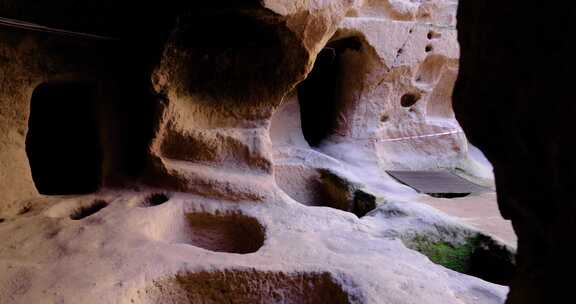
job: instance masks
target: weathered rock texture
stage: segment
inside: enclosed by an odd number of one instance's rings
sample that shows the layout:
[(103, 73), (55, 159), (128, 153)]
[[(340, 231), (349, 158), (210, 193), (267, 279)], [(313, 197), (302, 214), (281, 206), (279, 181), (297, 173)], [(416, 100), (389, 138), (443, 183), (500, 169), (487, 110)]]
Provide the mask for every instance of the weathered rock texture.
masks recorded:
[[(357, 1), (349, 0), (327, 1), (217, 1), (199, 3), (132, 6), (111, 1), (82, 5), (71, 0), (47, 5), (33, 1), (0, 1), (0, 11), (5, 16), (111, 37), (103, 40), (76, 36), (72, 37), (3, 27), (0, 33), (0, 63), (6, 72), (0, 75), (0, 125), (5, 132), (0, 133), (0, 185), (0, 303), (77, 302), (90, 303), (259, 302), (307, 303), (503, 303), (507, 288), (441, 267), (401, 242), (416, 234), (458, 245), (479, 232), (415, 201), (418, 194), (387, 176), (385, 169), (457, 169), (472, 178), (486, 178), (485, 170), (469, 156), (467, 141), (454, 116), (449, 100), (458, 67), (454, 1)], [(65, 96), (62, 85), (86, 82), (95, 92), (77, 104), (91, 104), (84, 108), (67, 107), (45, 96)], [(85, 155), (87, 147), (95, 150), (92, 176), (74, 156)], [(85, 135), (79, 125), (92, 122), (93, 140), (85, 145), (73, 138)], [(83, 112), (91, 119), (77, 119), (66, 129), (66, 118)], [(84, 179), (92, 181), (86, 188), (65, 187)], [(84, 194), (68, 196), (42, 196), (38, 194)]]
[[(157, 51), (175, 18), (168, 18), (171, 9), (158, 10), (159, 29), (152, 31), (148, 41), (135, 33), (148, 32), (144, 20), (151, 15), (148, 7), (127, 27), (118, 25), (118, 13), (103, 14), (113, 23), (99, 27), (91, 24), (99, 24), (94, 18), (53, 20), (41, 14), (42, 10), (57, 12), (59, 7), (49, 8), (39, 5), (22, 5), (21, 9), (11, 11), (16, 5), (7, 6), (8, 16), (30, 18), (53, 25), (74, 25), (73, 29), (93, 31), (122, 39), (130, 38), (119, 55), (107, 54), (101, 61), (88, 64), (102, 69), (101, 76), (123, 86), (105, 89), (98, 103), (114, 90), (126, 91), (119, 108), (104, 113), (119, 113), (108, 121), (123, 121), (130, 115), (139, 122), (106, 126), (107, 132), (100, 137), (116, 146), (131, 140), (140, 132), (138, 142), (127, 145), (142, 147), (152, 140), (147, 184), (216, 197), (262, 200), (266, 191), (275, 182), (270, 178), (274, 164), (269, 136), (270, 115), (281, 116), (283, 112), (277, 105), (294, 102), (298, 84), (313, 68), (314, 60), (326, 44), (339, 52), (338, 82), (328, 89), (339, 91), (326, 105), (335, 109), (333, 117), (328, 117), (329, 131), (325, 154), (353, 162), (368, 158), (377, 178), (387, 178), (379, 170), (393, 168), (463, 168), (471, 175), (478, 174), (468, 166), (466, 141), (453, 117), (448, 98), (456, 71), (457, 45), (454, 38), (453, 21), (446, 13), (453, 3), (415, 5), (398, 1), (388, 4), (317, 1), (305, 7), (281, 2), (267, 3), (267, 8), (248, 2), (222, 10), (223, 4), (206, 5), (180, 16), (177, 30), (173, 31), (161, 59)], [(103, 184), (115, 184), (124, 180), (114, 175), (118, 168), (137, 176), (142, 163), (130, 164), (142, 151), (127, 151), (104, 151), (103, 163), (112, 163), (103, 170)], [(154, 136), (149, 135), (152, 119), (146, 111), (141, 115), (127, 114), (137, 104), (152, 111), (157, 106)], [(48, 62), (64, 55), (54, 51), (55, 47), (48, 43), (40, 48)], [(146, 78), (152, 65), (159, 62), (153, 77), (156, 96), (147, 92)], [(30, 94), (18, 101), (19, 115), (26, 115)], [(19, 160), (6, 157), (9, 166), (17, 166), (26, 172), (21, 153)], [(50, 77), (28, 85), (29, 93), (41, 82), (54, 80), (50, 71), (39, 71)], [(340, 146), (352, 147), (359, 152), (340, 155)], [(20, 148), (27, 119), (21, 119), (18, 127), (8, 129), (21, 129)], [(7, 188), (7, 192), (34, 190), (29, 186)], [(89, 8), (75, 10), (79, 16), (86, 15)], [(16, 69), (25, 69), (23, 65), (10, 60)], [(127, 76), (128, 81), (119, 80), (118, 71)], [(153, 50), (144, 54), (132, 55), (142, 49)], [(327, 101), (305, 100), (308, 105)], [(127, 89), (127, 81), (140, 86)], [(272, 129), (289, 129), (272, 123)], [(122, 61), (124, 56), (133, 58), (129, 63)], [(8, 178), (13, 183), (20, 182), (20, 178)], [(211, 24), (210, 31), (204, 30), (204, 24)], [(250, 172), (250, 179), (243, 178), (245, 172)], [(216, 18), (227, 22), (214, 24)], [(88, 51), (85, 58), (93, 58)], [(131, 129), (118, 136), (127, 127)], [(277, 166), (279, 172), (286, 167)], [(352, 47), (345, 44), (352, 40)]]
[[(78, 32), (87, 32), (98, 36), (64, 35), (48, 31), (33, 31), (2, 26), (0, 30), (0, 60), (2, 71), (0, 75), (0, 146), (0, 177), (0, 199), (6, 204), (0, 204), (0, 209), (12, 201), (38, 195), (33, 183), (33, 171), (37, 168), (30, 168), (26, 155), (26, 137), (30, 135), (29, 120), (32, 103), (38, 103), (36, 117), (38, 129), (46, 133), (35, 137), (39, 139), (38, 147), (46, 162), (53, 162), (45, 168), (56, 168), (60, 164), (60, 170), (50, 170), (54, 181), (70, 179), (74, 175), (83, 172), (74, 162), (66, 159), (81, 159), (73, 155), (86, 152), (78, 139), (83, 136), (81, 129), (70, 125), (92, 120), (96, 120), (97, 140), (101, 156), (99, 186), (123, 186), (140, 177), (148, 156), (147, 149), (153, 133), (153, 120), (158, 104), (158, 97), (150, 90), (151, 72), (158, 63), (168, 35), (174, 24), (173, 8), (151, 8), (144, 5), (139, 9), (140, 13), (126, 23), (125, 16), (130, 10), (129, 6), (107, 1), (96, 4), (63, 2), (53, 3), (41, 3), (34, 1), (0, 1), (0, 16), (34, 22)], [(79, 113), (76, 108), (57, 101), (48, 106), (42, 98), (34, 99), (34, 95), (41, 86), (61, 85), (90, 86), (93, 92), (81, 100), (69, 100), (70, 103), (82, 104), (86, 111)], [(153, 16), (155, 21), (153, 26), (149, 21)], [(57, 131), (47, 136), (47, 130)]]
[(339, 176), (325, 169), (319, 170), (323, 193), (326, 195), (323, 199), (328, 202), (330, 207), (350, 212), (360, 217), (364, 216), (369, 212), (376, 208), (377, 202), (375, 195), (362, 191), (362, 184), (357, 184)]
[(518, 239), (518, 274), (511, 287), (508, 303), (550, 303), (572, 301), (570, 278), (576, 270), (574, 241), (576, 170), (574, 159), (575, 147), (571, 121), (576, 112), (576, 108), (567, 89), (573, 85), (572, 74), (576, 65), (572, 51), (574, 44), (570, 38), (575, 31), (572, 22), (576, 14), (576, 6), (571, 2), (549, 4), (514, 1), (509, 2), (462, 0), (460, 4), (458, 19), (459, 39), (462, 47), (461, 70), (455, 92), (454, 104), (458, 117), (471, 141), (483, 149), (494, 166), (500, 209), (503, 216), (512, 220)]
[(491, 172), (482, 168), (470, 155), (468, 142), (454, 115), (451, 104), (452, 89), (457, 76), (459, 48), (456, 37), (455, 22), (456, 1), (424, 2), (392, 1), (367, 1), (352, 8), (318, 56), (314, 67), (308, 77), (286, 96), (272, 118), (270, 133), (274, 149), (274, 166), (277, 184), (296, 200), (309, 205), (324, 198), (321, 189), (317, 169), (330, 168), (353, 173), (351, 179), (359, 179), (374, 192), (405, 192), (383, 170), (428, 170), (447, 169), (480, 183), (490, 186)]
[[(0, 175), (2, 179), (0, 186), (0, 198), (2, 202), (0, 208), (16, 200), (34, 196), (38, 193), (32, 180), (32, 176), (26, 153), (25, 144), (28, 127), (28, 119), (30, 111), (30, 102), (34, 89), (43, 82), (52, 81), (70, 81), (81, 82), (87, 78), (98, 77), (98, 72), (86, 66), (78, 65), (81, 55), (75, 58), (69, 56), (64, 62), (61, 55), (50, 56), (48, 47), (63, 48), (70, 45), (61, 40), (49, 38), (44, 35), (23, 35), (9, 31), (0, 31), (0, 38), (3, 42), (0, 48), (0, 58), (2, 65), (2, 73), (0, 73), (0, 133)], [(76, 46), (74, 50), (80, 52), (91, 45), (80, 42), (80, 46)], [(56, 138), (59, 134), (53, 134)]]
[[(259, 301), (267, 302), (271, 298), (284, 298), (289, 304), (314, 299), (314, 303), (387, 303), (419, 303), (425, 299), (426, 303), (503, 303), (506, 288), (449, 270), (430, 262), (426, 257), (406, 248), (398, 238), (418, 232), (459, 242), (473, 231), (422, 205), (406, 202), (380, 206), (374, 213), (359, 220), (354, 215), (331, 208), (310, 208), (291, 201), (278, 190), (273, 200), (262, 204), (237, 204), (229, 201), (208, 199), (188, 194), (173, 194), (167, 202), (153, 207), (141, 207), (149, 195), (145, 192), (120, 191), (65, 198), (49, 197), (26, 201), (29, 207), (22, 215), (2, 213), (7, 218), (0, 225), (3, 244), (0, 248), (0, 302), (12, 303), (68, 302), (81, 297), (83, 303), (168, 303), (174, 300), (197, 299), (211, 303), (211, 299)], [(108, 204), (98, 211), (77, 221), (69, 217), (97, 202), (103, 201)], [(249, 240), (255, 246), (239, 251), (237, 246), (239, 237)], [(265, 242), (258, 243), (264, 230)], [(221, 219), (209, 222), (204, 220), (211, 217)]]
[[(269, 121), (274, 109), (294, 86), (306, 77), (316, 55), (336, 29), (337, 25), (351, 4), (344, 1), (333, 1), (329, 3), (319, 3), (290, 12), (283, 5), (275, 4), (271, 9), (252, 7), (235, 10), (199, 10), (179, 18), (179, 22), (166, 47), (162, 61), (154, 75), (154, 87), (157, 92), (166, 96), (151, 149), (155, 173), (152, 179), (165, 181), (162, 186), (209, 196), (240, 200), (244, 199), (263, 200), (266, 193), (273, 185), (271, 144), (268, 134)], [(213, 19), (222, 19), (228, 22), (213, 24), (208, 32), (203, 28)]]
[[(37, 189), (46, 194), (56, 194), (50, 189), (59, 189), (58, 194), (86, 193), (70, 187), (75, 179), (80, 180), (89, 171), (97, 176), (94, 188), (125, 185), (140, 176), (147, 157), (146, 149), (152, 136), (153, 118), (156, 107), (156, 96), (149, 91), (150, 71), (147, 80), (142, 80), (152, 61), (146, 52), (140, 56), (129, 57), (134, 48), (145, 47), (153, 48), (152, 43), (141, 43), (137, 40), (122, 42), (115, 40), (65, 36), (39, 32), (1, 28), (0, 35), (3, 42), (0, 48), (0, 58), (2, 62), (2, 72), (0, 76), (0, 111), (2, 132), (0, 132), (0, 160), (2, 181), (0, 185), (0, 208), (13, 201), (38, 195)], [(91, 152), (100, 156), (92, 158), (96, 163), (85, 166), (82, 162), (89, 159), (82, 156)], [(87, 129), (95, 134), (83, 134)], [(67, 90), (80, 93), (65, 94)], [(33, 182), (46, 184), (35, 186)]]

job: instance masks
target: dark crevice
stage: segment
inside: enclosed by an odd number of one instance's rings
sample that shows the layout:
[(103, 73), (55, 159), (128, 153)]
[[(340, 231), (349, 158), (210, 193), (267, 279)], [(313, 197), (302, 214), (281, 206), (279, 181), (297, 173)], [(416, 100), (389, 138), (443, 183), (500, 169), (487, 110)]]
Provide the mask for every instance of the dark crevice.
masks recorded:
[(165, 194), (161, 193), (157, 193), (149, 196), (145, 199), (141, 206), (144, 207), (152, 207), (161, 205), (165, 203), (169, 200), (169, 197)]
[(336, 51), (332, 48), (325, 48), (318, 55), (313, 69), (306, 80), (298, 86), (298, 97), (300, 105), (302, 126), (304, 137), (311, 146), (317, 146), (325, 137), (329, 135), (334, 126), (334, 120), (336, 113), (336, 92), (338, 68)]
[(42, 194), (52, 195), (81, 194), (95, 192), (101, 185), (102, 153), (95, 101), (96, 88), (90, 84), (78, 83), (56, 83), (54, 84), (43, 84), (36, 88), (32, 97), (30, 109), (29, 128), (26, 139), (26, 149), (34, 182), (38, 191)]
[(19, 210), (18, 215), (23, 215), (28, 213), (32, 210), (32, 206), (28, 205), (25, 206)]
[(345, 51), (350, 50), (358, 52), (362, 50), (362, 41), (357, 37), (351, 37), (334, 41), (328, 44), (318, 55), (313, 69), (306, 80), (299, 85), (297, 90), (301, 113), (302, 127), (305, 139), (312, 146), (317, 146), (326, 138), (333, 133), (335, 127), (338, 110), (341, 105), (339, 90), (341, 79), (346, 71), (344, 67), (345, 63), (342, 56)]
[(408, 248), (418, 251), (426, 256), (433, 262), (455, 271), (480, 278), (489, 282), (502, 285), (510, 285), (515, 273), (516, 266), (515, 253), (507, 247), (497, 242), (489, 236), (480, 234), (468, 238), (463, 242), (458, 244), (450, 242), (437, 240), (421, 235), (416, 236), (410, 240), (404, 241)]
[(371, 194), (361, 190), (355, 190), (353, 198), (353, 204), (352, 213), (356, 215), (356, 216), (360, 218), (364, 216), (376, 208), (377, 204), (376, 203), (376, 197)]
[(92, 215), (98, 212), (109, 205), (108, 204), (107, 202), (102, 200), (96, 200), (89, 205), (80, 207), (79, 209), (75, 211), (70, 215), (70, 219), (75, 220), (80, 220), (87, 217)]
[(322, 188), (323, 203), (318, 206), (329, 207), (352, 213), (361, 218), (377, 207), (377, 197), (374, 195), (364, 190), (362, 185), (352, 182), (348, 179), (326, 169), (319, 169), (320, 177)]
[(477, 245), (470, 258), (470, 267), (467, 273), (493, 283), (509, 286), (516, 272), (516, 265), (514, 253), (512, 252), (504, 246), (497, 244), (491, 239), (487, 237), (480, 237), (477, 241)]
[(427, 37), (429, 40), (436, 39), (440, 38), (442, 36), (441, 33), (436, 32), (434, 31), (430, 31), (429, 33), (428, 31)]
[(436, 198), (444, 198), (449, 199), (466, 197), (470, 195), (472, 193), (426, 193), (426, 194)]
[(408, 94), (404, 94), (401, 98), (401, 106), (404, 107), (410, 107), (417, 103), (421, 98), (421, 95), (418, 93), (406, 93)]

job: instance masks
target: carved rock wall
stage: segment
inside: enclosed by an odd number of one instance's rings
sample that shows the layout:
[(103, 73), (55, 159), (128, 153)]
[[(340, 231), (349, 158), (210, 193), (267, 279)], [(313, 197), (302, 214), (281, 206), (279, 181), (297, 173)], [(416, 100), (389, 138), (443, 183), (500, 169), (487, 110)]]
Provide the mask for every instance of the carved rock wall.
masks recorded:
[[(17, 303), (59, 302), (120, 303), (249, 301), (367, 303), (472, 303), (502, 304), (508, 289), (443, 267), (404, 245), (403, 240), (419, 238), (458, 245), (482, 233), (415, 201), (416, 193), (386, 176), (384, 168), (454, 169), (466, 160), (466, 143), (448, 103), (455, 74), (457, 53), (453, 19), (454, 1), (218, 1), (203, 3), (144, 5), (138, 13), (131, 5), (106, 1), (84, 6), (74, 1), (41, 4), (35, 1), (0, 2), (0, 8), (10, 8), (8, 16), (114, 37), (121, 43), (101, 48), (88, 44), (83, 54), (71, 46), (45, 41), (27, 33), (35, 50), (8, 36), (5, 47), (7, 77), (1, 78), (0, 105), (12, 135), (0, 138), (9, 148), (0, 157), (8, 169), (11, 188), (0, 194), (11, 203), (0, 202), (0, 302)], [(31, 183), (34, 168), (25, 167), (27, 117), (38, 116), (31, 105), (37, 85), (58, 79), (96, 81), (98, 96), (104, 107), (94, 111), (102, 125), (97, 126), (102, 155), (100, 189), (93, 194), (64, 196), (38, 196)], [(329, 84), (326, 101), (313, 84)], [(309, 129), (313, 119), (324, 122), (319, 130)], [(321, 64), (336, 72), (325, 79)], [(313, 80), (311, 94), (302, 91)], [(320, 135), (318, 143), (310, 145), (310, 138)], [(90, 18), (90, 8), (102, 16)], [(48, 113), (62, 118), (47, 106)], [(52, 170), (56, 177), (65, 170)], [(57, 136), (69, 134), (65, 128)]]
[(336, 168), (343, 174), (368, 186), (372, 191), (384, 193), (406, 192), (410, 190), (398, 186), (383, 170), (452, 170), (465, 177), (488, 186), (492, 184), (491, 168), (478, 164), (470, 154), (470, 148), (465, 135), (455, 117), (451, 103), (452, 92), (458, 72), (459, 47), (455, 25), (456, 1), (356, 1), (317, 57), (317, 61), (307, 78), (285, 97), (272, 118), (270, 132), (274, 150), (275, 175), (278, 185), (294, 198), (306, 204), (325, 199), (318, 187), (318, 168)]

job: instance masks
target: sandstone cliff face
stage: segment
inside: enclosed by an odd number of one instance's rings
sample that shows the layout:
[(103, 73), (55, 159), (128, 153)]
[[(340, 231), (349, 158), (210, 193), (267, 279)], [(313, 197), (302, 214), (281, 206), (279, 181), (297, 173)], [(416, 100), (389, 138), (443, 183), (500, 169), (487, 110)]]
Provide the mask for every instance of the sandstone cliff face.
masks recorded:
[[(275, 166), (277, 181), (282, 179), (282, 149), (296, 149), (286, 155), (297, 155), (298, 145), (285, 144), (289, 136), (306, 137), (317, 128), (313, 115), (323, 121), (322, 132), (311, 143), (324, 154), (348, 164), (363, 163), (372, 169), (373, 178), (387, 179), (383, 169), (460, 169), (469, 176), (487, 179), (490, 174), (477, 169), (468, 157), (468, 144), (451, 110), (450, 97), (457, 70), (458, 46), (455, 39), (453, 2), (415, 3), (398, 1), (386, 2), (318, 2), (305, 5), (271, 1), (263, 7), (250, 3), (226, 10), (204, 6), (178, 17), (177, 30), (171, 33), (161, 57), (152, 51), (131, 63), (145, 77), (120, 90), (125, 92), (122, 113), (139, 99), (147, 99), (145, 107), (157, 113), (138, 115), (139, 125), (154, 129), (153, 136), (143, 129), (140, 143), (150, 143), (150, 158), (146, 175), (134, 170), (147, 184), (217, 197), (262, 200), (274, 181), (271, 177)], [(33, 89), (48, 76), (44, 76), (13, 94), (28, 93), (15, 104), (21, 108), (19, 125), (7, 129), (20, 130), (20, 144), (8, 145), (6, 151), (20, 148), (20, 156), (8, 165), (26, 169), (21, 147), (26, 125), (26, 114)], [(130, 161), (130, 152), (110, 151), (103, 162), (112, 162), (104, 171), (102, 184), (122, 184), (124, 180), (113, 173)], [(331, 64), (335, 75), (328, 86), (307, 83), (331, 51), (338, 57)], [(87, 64), (100, 67), (102, 75), (114, 82), (139, 72), (118, 76), (117, 71), (127, 68), (113, 64), (120, 61), (111, 54), (104, 60)], [(164, 43), (163, 33), (153, 35), (154, 40), (146, 44), (138, 41), (118, 57), (143, 47), (154, 50)], [(137, 127), (120, 137), (113, 135), (124, 125), (109, 126), (104, 139), (116, 143), (130, 139)], [(142, 93), (130, 98), (129, 92), (146, 89), (146, 75), (152, 78), (155, 94)], [(40, 47), (41, 56), (49, 60), (62, 55), (50, 50), (51, 43)], [(57, 80), (55, 73), (41, 68), (37, 71)], [(118, 89), (104, 86), (103, 95)], [(12, 87), (18, 80), (5, 74)], [(158, 64), (151, 76), (146, 66), (152, 67), (154, 63)], [(128, 31), (124, 30), (113, 34), (122, 38)], [(27, 70), (15, 61), (10, 61), (18, 69)], [(15, 187), (8, 187), (6, 193), (17, 191)], [(228, 20), (214, 25), (213, 19)], [(248, 172), (252, 178), (247, 180), (241, 177)], [(204, 29), (204, 24), (211, 24), (210, 32)], [(320, 73), (318, 77), (321, 84), (325, 75)], [(235, 170), (241, 174), (221, 173)], [(18, 183), (19, 178), (6, 178)]]
[[(178, 28), (172, 35), (166, 47), (162, 61), (154, 75), (154, 85), (157, 92), (165, 94), (166, 98), (152, 147), (155, 169), (164, 180), (171, 179), (170, 186), (183, 191), (200, 193), (211, 196), (223, 196), (229, 199), (243, 199), (262, 200), (263, 196), (273, 184), (271, 150), (268, 128), (270, 116), (285, 94), (305, 77), (319, 49), (333, 32), (337, 23), (345, 11), (334, 3), (314, 7), (314, 15), (308, 10), (300, 10), (295, 14), (283, 16), (262, 8), (219, 12), (207, 11), (180, 17)], [(212, 18), (227, 19), (231, 23), (213, 25), (209, 33), (202, 28)], [(229, 171), (241, 174), (221, 174)]]
[[(286, 133), (293, 126), (274, 124), (279, 123), (299, 124), (305, 138), (310, 129), (319, 127), (303, 116), (319, 114), (327, 125), (324, 135), (313, 143), (326, 155), (349, 162), (369, 158), (377, 176), (386, 178), (381, 169), (462, 169), (470, 175), (486, 178), (488, 174), (475, 171), (467, 156), (468, 148), (466, 138), (455, 119), (450, 104), (451, 92), (457, 72), (458, 45), (456, 41), (453, 15), (447, 13), (454, 3), (416, 5), (398, 2), (388, 6), (343, 1), (310, 3), (306, 8), (282, 3), (269, 3), (268, 9), (254, 8), (216, 12), (209, 10), (180, 17), (180, 27), (172, 33), (160, 64), (154, 75), (155, 90), (165, 98), (151, 150), (153, 157), (152, 178), (163, 187), (218, 197), (261, 200), (273, 183), (270, 177), (275, 163), (282, 164), (282, 156), (274, 160), (270, 132), (279, 149), (294, 148), (283, 144), (287, 139), (274, 130)], [(336, 52), (337, 60), (331, 87), (318, 87), (314, 84), (298, 84), (306, 78), (313, 78), (318, 67), (326, 52)], [(201, 28), (212, 19), (233, 20), (233, 28), (223, 24), (212, 25), (209, 33)], [(238, 175), (220, 173), (229, 169), (250, 172), (252, 178), (247, 180)], [(282, 169), (295, 170), (278, 165), (276, 169), (277, 177), (288, 174)], [(321, 90), (317, 95), (302, 93), (302, 86), (308, 86), (308, 91)], [(286, 121), (281, 115), (289, 115), (303, 123)], [(348, 147), (355, 152), (342, 155), (342, 147)], [(406, 11), (402, 18), (397, 14), (399, 10)], [(285, 111), (283, 107), (291, 107), (292, 114)]]
[[(46, 301), (96, 303), (260, 302), (295, 303), (414, 303), (503, 303), (507, 288), (439, 266), (405, 245), (421, 241), (461, 246), (483, 234), (431, 208), (415, 203), (416, 193), (386, 175), (388, 169), (458, 169), (473, 178), (488, 177), (468, 156), (468, 142), (456, 121), (449, 101), (458, 66), (454, 1), (351, 1), (267, 1), (214, 1), (209, 4), (167, 5), (157, 11), (145, 5), (132, 23), (117, 17), (133, 12), (131, 7), (106, 1), (94, 7), (107, 21), (91, 18), (86, 8), (68, 3), (50, 5), (0, 3), (13, 18), (32, 16), (30, 20), (113, 37), (108, 43), (80, 40), (64, 46), (69, 52), (62, 52), (58, 41), (42, 39), (29, 32), (9, 29), (0, 39), (7, 41), (0, 49), (4, 73), (0, 78), (1, 127), (10, 132), (0, 135), (2, 175), (0, 214), (0, 233), (5, 241), (0, 248), (0, 302), (27, 303)], [(30, 153), (31, 120), (44, 114), (34, 110), (39, 86), (80, 81), (95, 85), (96, 144), (100, 150), (96, 193), (62, 197), (37, 195), (40, 188)], [(87, 16), (85, 21), (77, 16), (55, 20), (38, 13), (43, 8), (57, 16), (66, 7)], [(56, 119), (66, 119), (48, 107), (42, 108)], [(56, 136), (75, 135), (62, 127)], [(71, 109), (63, 109), (67, 116), (79, 114)], [(44, 141), (42, 155), (52, 147)], [(47, 128), (51, 117), (44, 118)]]
[(384, 170), (453, 170), (480, 183), (490, 184), (491, 172), (478, 165), (469, 155), (468, 142), (454, 115), (451, 104), (452, 89), (457, 76), (459, 48), (456, 38), (455, 21), (456, 2), (366, 1), (355, 5), (339, 25), (337, 30), (319, 54), (314, 68), (308, 78), (287, 95), (273, 116), (270, 131), (273, 144), (276, 181), (291, 196), (305, 204), (314, 204), (322, 194), (317, 185), (319, 168), (338, 167), (352, 178), (360, 178), (372, 191), (391, 193), (404, 190), (388, 177)]

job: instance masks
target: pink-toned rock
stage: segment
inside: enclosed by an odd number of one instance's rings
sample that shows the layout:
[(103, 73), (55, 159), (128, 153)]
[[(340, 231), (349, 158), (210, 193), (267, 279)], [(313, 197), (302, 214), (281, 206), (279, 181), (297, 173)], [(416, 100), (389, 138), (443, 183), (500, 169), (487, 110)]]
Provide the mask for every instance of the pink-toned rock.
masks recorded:
[[(0, 2), (0, 11), (15, 19), (30, 16), (30, 20), (113, 38), (50, 30), (39, 28), (0, 29), (0, 65), (0, 127), (0, 170), (0, 303), (76, 302), (89, 303), (267, 302), (290, 303), (394, 303), (501, 304), (508, 289), (440, 266), (402, 243), (417, 235), (456, 246), (475, 236), (489, 237), (459, 221), (418, 202), (415, 192), (386, 175), (385, 169), (460, 169), (471, 178), (485, 178), (486, 167), (472, 162), (467, 141), (454, 117), (449, 101), (457, 69), (458, 48), (454, 28), (455, 1), (366, 1), (338, 0), (288, 1), (283, 0), (142, 4), (137, 12), (131, 5), (108, 0), (71, 6), (64, 3)], [(66, 177), (78, 182), (88, 174), (73, 156), (90, 154), (79, 145), (83, 123), (94, 122), (96, 152), (95, 193), (59, 192), (50, 186)], [(84, 105), (85, 117), (53, 100), (34, 97), (34, 92), (61, 82), (73, 86), (75, 81), (88, 82), (96, 93), (72, 104)], [(45, 184), (39, 185), (38, 166), (27, 162), (27, 149), (41, 156)], [(28, 117), (40, 118), (40, 128), (28, 123)], [(41, 144), (27, 133), (42, 134)]]

